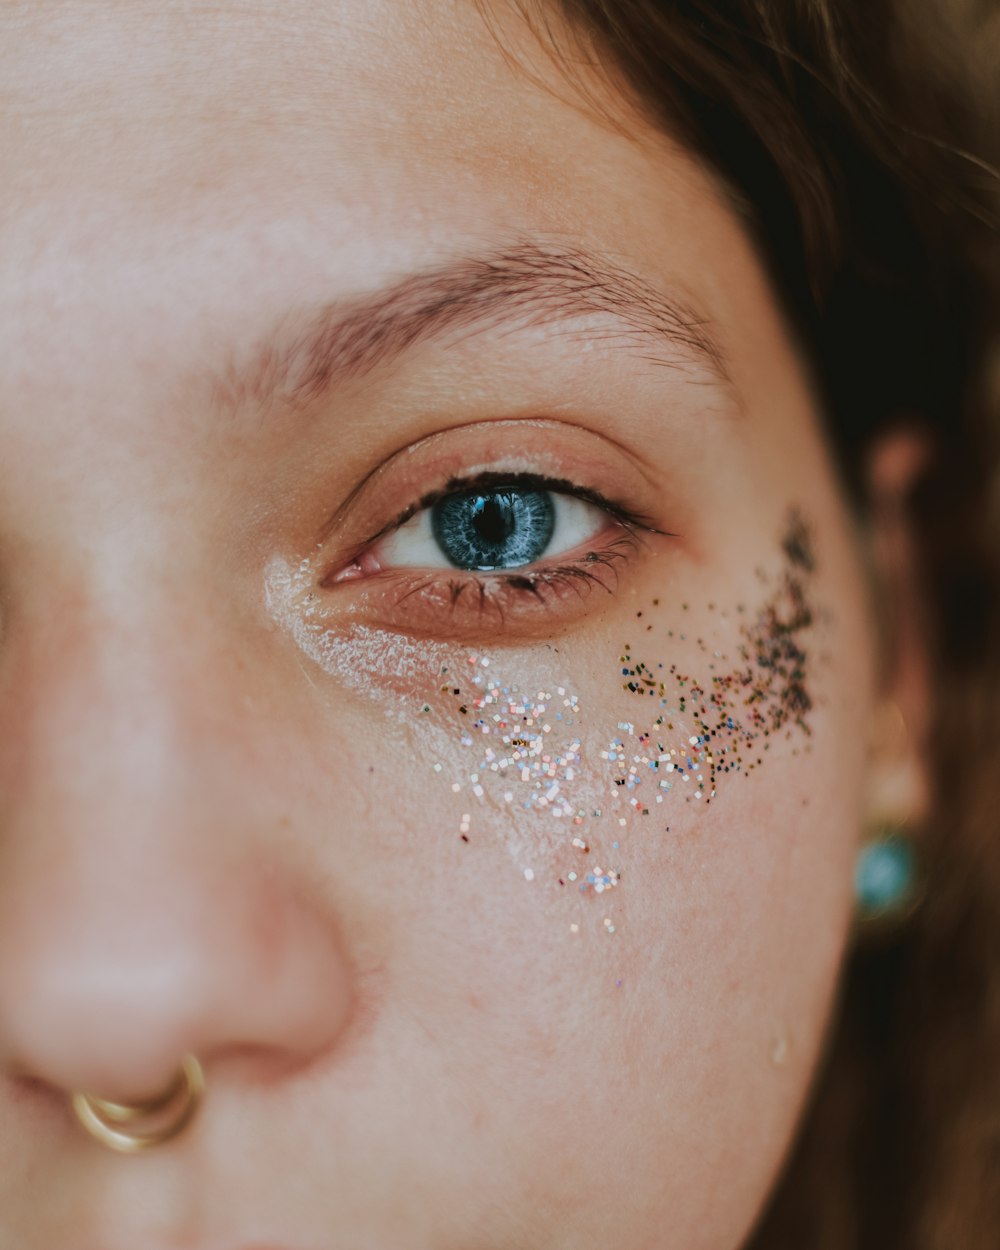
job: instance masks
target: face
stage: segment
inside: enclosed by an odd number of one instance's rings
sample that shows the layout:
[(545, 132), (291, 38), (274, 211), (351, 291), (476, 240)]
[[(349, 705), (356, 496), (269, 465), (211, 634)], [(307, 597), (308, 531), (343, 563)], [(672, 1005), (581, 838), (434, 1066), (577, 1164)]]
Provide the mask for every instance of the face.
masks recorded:
[[(44, 3), (0, 7), (4, 64), (0, 432), (0, 1241), (30, 1250), (223, 1250), (253, 1244), (295, 1249), (734, 1248), (747, 1233), (786, 1151), (818, 1053), (848, 923), (851, 861), (864, 807), (873, 643), (857, 557), (805, 373), (744, 230), (706, 169), (596, 80), (568, 76), (506, 8), (485, 17), (470, 0), (244, 3), (225, 7)], [(70, 1090), (135, 1101), (161, 1090), (188, 1051), (203, 1062), (208, 1096), (185, 1134), (138, 1159), (112, 1154), (87, 1137), (67, 1109)]]

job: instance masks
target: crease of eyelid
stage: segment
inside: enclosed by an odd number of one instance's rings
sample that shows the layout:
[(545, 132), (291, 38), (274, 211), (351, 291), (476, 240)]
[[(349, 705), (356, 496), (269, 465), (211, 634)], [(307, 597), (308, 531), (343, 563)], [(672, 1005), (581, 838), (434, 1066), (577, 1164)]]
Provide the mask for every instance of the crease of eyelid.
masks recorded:
[[(411, 456), (423, 446), (450, 436), (457, 437), (470, 432), (484, 432), (492, 426), (501, 425), (506, 428), (520, 424), (517, 419), (506, 418), (495, 422), (466, 423), (435, 431), (423, 437), (414, 444), (398, 449), (366, 473), (321, 525), (317, 537), (317, 546), (325, 543), (373, 480), (389, 472), (392, 466), (404, 456)], [(616, 452), (631, 461), (635, 470), (646, 479), (651, 489), (657, 489), (656, 485), (647, 475), (646, 466), (636, 463), (626, 448), (616, 440), (603, 433), (600, 437)], [(524, 418), (535, 432), (542, 428), (565, 426), (569, 423), (535, 418)], [(642, 524), (645, 518), (633, 510), (623, 507), (622, 512), (635, 516), (638, 524)], [(372, 536), (368, 541), (374, 541), (381, 536), (381, 532)], [(591, 436), (595, 432), (576, 426)], [(543, 480), (545, 475), (540, 473), (537, 480)]]

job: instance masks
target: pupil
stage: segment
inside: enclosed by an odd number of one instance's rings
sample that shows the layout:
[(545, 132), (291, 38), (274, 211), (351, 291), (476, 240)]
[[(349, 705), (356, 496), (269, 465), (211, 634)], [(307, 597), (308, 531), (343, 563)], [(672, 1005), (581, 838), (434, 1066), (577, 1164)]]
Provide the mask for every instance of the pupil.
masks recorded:
[(508, 496), (496, 495), (477, 498), (473, 506), (474, 514), (474, 524), (477, 535), (485, 544), (500, 545), (512, 536), (516, 525), (514, 511)]
[(501, 487), (493, 490), (469, 492), (447, 496), (434, 505), (431, 512), (432, 531), (440, 549), (454, 567), (482, 571), (518, 567), (533, 563), (543, 554), (550, 542), (555, 528), (555, 506), (550, 492), (513, 487)]

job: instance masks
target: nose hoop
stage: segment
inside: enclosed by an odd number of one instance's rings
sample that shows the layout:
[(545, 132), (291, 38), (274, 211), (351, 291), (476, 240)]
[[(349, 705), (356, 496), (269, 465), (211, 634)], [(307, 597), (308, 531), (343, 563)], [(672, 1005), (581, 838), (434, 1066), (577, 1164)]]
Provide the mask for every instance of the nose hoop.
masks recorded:
[(123, 1153), (137, 1153), (164, 1143), (178, 1136), (192, 1120), (204, 1095), (205, 1081), (202, 1066), (193, 1053), (184, 1057), (178, 1071), (166, 1089), (152, 1098), (135, 1104), (118, 1103), (83, 1093), (74, 1093), (71, 1097), (71, 1106), (77, 1118), (88, 1134), (105, 1147)]

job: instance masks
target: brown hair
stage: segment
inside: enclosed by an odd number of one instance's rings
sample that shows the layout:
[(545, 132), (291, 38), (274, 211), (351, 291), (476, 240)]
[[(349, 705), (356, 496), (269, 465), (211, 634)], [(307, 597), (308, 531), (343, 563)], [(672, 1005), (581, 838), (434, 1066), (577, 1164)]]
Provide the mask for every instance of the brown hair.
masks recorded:
[[(986, 139), (974, 117), (983, 97), (966, 91), (973, 66), (949, 74), (942, 14), (885, 0), (559, 0), (577, 43), (571, 54), (603, 67), (646, 112), (715, 167), (747, 221), (815, 368), (846, 477), (863, 509), (863, 457), (873, 435), (900, 414), (918, 413), (934, 433), (936, 453), (912, 504), (933, 628), (935, 815), (927, 832), (929, 883), (926, 904), (899, 941), (850, 955), (833, 1034), (797, 1144), (751, 1244), (760, 1250), (993, 1250), (1000, 1234), (1000, 710), (1000, 407), (988, 388), (997, 281), (996, 173), (972, 151)], [(523, 2), (528, 19), (544, 26), (543, 8)]]

